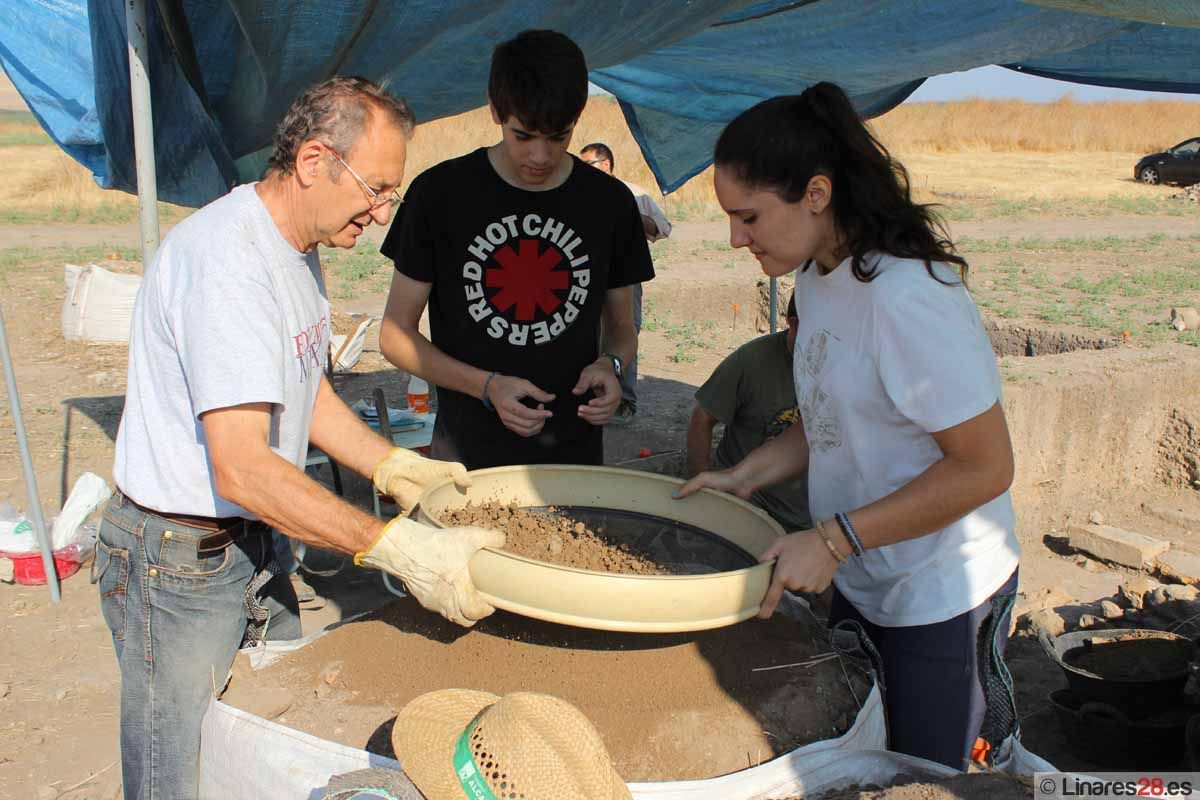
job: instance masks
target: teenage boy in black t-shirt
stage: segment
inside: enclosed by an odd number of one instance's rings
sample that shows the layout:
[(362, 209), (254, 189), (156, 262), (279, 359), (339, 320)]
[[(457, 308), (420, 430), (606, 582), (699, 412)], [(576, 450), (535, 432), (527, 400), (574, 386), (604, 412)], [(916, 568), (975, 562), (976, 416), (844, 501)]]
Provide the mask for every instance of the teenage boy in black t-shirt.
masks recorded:
[[(619, 379), (622, 367), (636, 356), (637, 336), (632, 317), (632, 286), (654, 277), (636, 201), (624, 185), (567, 153), (575, 125), (587, 100), (587, 70), (581, 50), (568, 37), (554, 31), (525, 31), (494, 50), (488, 87), (489, 105), (503, 136), (500, 143), (433, 166), (414, 180), (380, 250), (397, 265), (381, 330), (381, 350), (391, 363), (438, 386), (439, 406), (431, 453), (434, 458), (462, 462), (470, 469), (512, 464), (565, 463), (602, 464), (602, 426), (611, 420), (621, 398)], [(418, 332), (418, 321), (428, 304), (431, 341)]]

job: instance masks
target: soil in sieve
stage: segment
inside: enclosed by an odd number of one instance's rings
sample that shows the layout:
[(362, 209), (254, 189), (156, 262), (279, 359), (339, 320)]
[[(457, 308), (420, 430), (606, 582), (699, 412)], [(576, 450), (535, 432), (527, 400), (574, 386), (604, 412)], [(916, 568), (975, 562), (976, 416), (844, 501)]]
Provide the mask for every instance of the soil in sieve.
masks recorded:
[[(427, 691), (462, 687), (502, 695), (516, 691), (535, 691), (561, 697), (579, 708), (599, 730), (621, 776), (630, 781), (701, 779), (744, 769), (811, 742), (838, 736), (847, 730), (870, 691), (870, 681), (856, 662), (819, 657), (830, 652), (827, 629), (814, 619), (795, 621), (782, 615), (706, 632), (667, 635), (611, 633), (553, 625), (499, 611), (467, 631), (405, 599), (335, 629), (271, 667), (234, 680), (225, 700), (253, 712), (256, 697), (284, 688), (291, 692), (291, 706), (277, 721), (327, 739), (391, 756), (391, 725), (399, 708)], [(794, 665), (763, 671), (755, 668)]]
[(855, 787), (820, 795), (815, 800), (1032, 800), (1034, 793), (1030, 780), (997, 773), (969, 773), (934, 782), (905, 781), (902, 777), (897, 780), (895, 785), (887, 787)]
[[(638, 544), (649, 539), (619, 529), (636, 523), (620, 517), (620, 512), (607, 513), (601, 520), (585, 512), (557, 508), (533, 509), (491, 501), (448, 511), (443, 517), (447, 525), (470, 525), (501, 530), (507, 535), (505, 549), (518, 555), (562, 566), (596, 571), (644, 575), (688, 574), (709, 570), (693, 568), (650, 546)], [(724, 569), (737, 568), (754, 563), (751, 559)], [(714, 564), (712, 569), (722, 569)]]
[(1169, 639), (1133, 631), (1129, 635), (1110, 639), (1096, 639), (1090, 647), (1076, 647), (1063, 654), (1064, 663), (1108, 680), (1125, 681), (1154, 681), (1182, 675), (1186, 672), (1195, 649), (1190, 642)]

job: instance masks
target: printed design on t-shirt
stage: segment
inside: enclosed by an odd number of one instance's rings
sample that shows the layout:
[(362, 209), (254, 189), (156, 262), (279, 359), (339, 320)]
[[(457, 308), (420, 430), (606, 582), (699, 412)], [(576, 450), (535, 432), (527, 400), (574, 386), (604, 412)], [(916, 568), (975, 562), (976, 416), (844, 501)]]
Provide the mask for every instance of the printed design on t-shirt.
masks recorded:
[(304, 384), (314, 369), (319, 375), (325, 366), (325, 354), (328, 348), (329, 322), (327, 316), (322, 316), (318, 321), (300, 330), (292, 336), (294, 354), (298, 367), (299, 383)]
[(823, 453), (841, 446), (843, 442), (840, 420), (831, 398), (820, 387), (829, 359), (831, 341), (837, 342), (837, 337), (826, 329), (821, 329), (814, 332), (801, 352), (802, 368), (808, 379), (801, 382), (800, 391), (797, 399), (809, 446), (812, 450)]
[(798, 407), (789, 407), (778, 412), (766, 426), (764, 432), (764, 441), (768, 441), (784, 433), (789, 427), (800, 419), (800, 415)]
[(591, 272), (581, 237), (565, 224), (549, 216), (530, 213), (523, 215), (509, 215), (487, 225), (468, 247), (462, 270), (468, 315), (494, 339), (502, 339), (515, 346), (541, 345), (556, 340), (578, 319), (589, 297)]

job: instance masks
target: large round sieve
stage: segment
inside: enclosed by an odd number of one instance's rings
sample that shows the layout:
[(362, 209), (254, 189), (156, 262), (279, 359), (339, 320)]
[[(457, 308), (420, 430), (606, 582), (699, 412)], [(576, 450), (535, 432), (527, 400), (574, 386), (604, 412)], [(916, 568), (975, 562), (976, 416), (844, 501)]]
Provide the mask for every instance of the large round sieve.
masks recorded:
[(473, 485), (464, 493), (447, 480), (432, 486), (421, 495), (418, 514), (433, 525), (443, 526), (442, 516), (455, 508), (491, 501), (535, 509), (551, 506), (591, 527), (602, 526), (619, 537), (632, 537), (661, 551), (665, 565), (703, 574), (645, 576), (602, 572), (558, 566), (500, 550), (485, 549), (473, 558), (469, 567), (477, 588), (494, 606), (538, 619), (593, 629), (657, 633), (711, 629), (735, 623), (755, 615), (770, 581), (773, 564), (754, 564), (753, 555), (761, 552), (785, 532), (767, 513), (735, 497), (707, 490), (685, 500), (675, 500), (671, 495), (683, 482), (675, 478), (618, 468), (563, 465), (495, 467), (472, 472)]

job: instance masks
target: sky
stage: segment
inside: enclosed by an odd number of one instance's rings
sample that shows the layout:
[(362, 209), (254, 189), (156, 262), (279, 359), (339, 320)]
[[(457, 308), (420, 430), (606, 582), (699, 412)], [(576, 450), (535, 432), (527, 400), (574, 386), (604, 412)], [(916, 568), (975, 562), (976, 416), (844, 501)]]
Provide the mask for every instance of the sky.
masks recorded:
[(1045, 102), (1055, 100), (1070, 92), (1080, 102), (1093, 102), (1115, 100), (1133, 100), (1166, 99), (1200, 101), (1200, 95), (1148, 92), (1076, 84), (1027, 75), (997, 66), (986, 66), (962, 72), (950, 73), (929, 78), (906, 102), (939, 101), (958, 100), (973, 97), (988, 99), (1021, 99), (1034, 102)]

